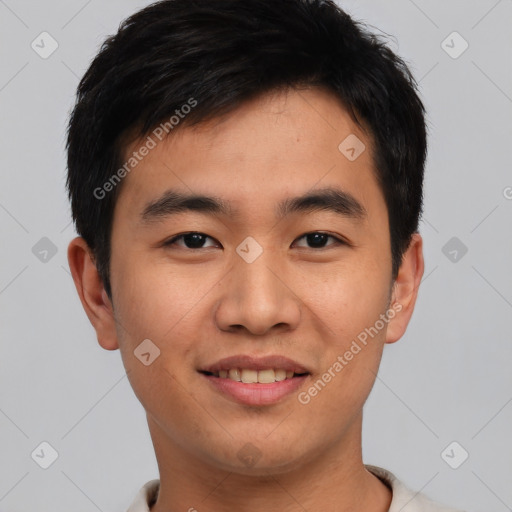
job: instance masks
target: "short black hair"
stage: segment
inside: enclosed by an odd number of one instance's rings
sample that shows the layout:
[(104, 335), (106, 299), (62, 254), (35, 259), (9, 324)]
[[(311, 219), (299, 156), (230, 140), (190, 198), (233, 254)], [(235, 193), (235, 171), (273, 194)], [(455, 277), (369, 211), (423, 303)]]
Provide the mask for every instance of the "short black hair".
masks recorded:
[(362, 22), (354, 20), (331, 0), (163, 0), (150, 5), (125, 20), (116, 34), (107, 38), (80, 82), (75, 105), (70, 117), (67, 135), (68, 174), (67, 185), (75, 226), (90, 248), (101, 279), (110, 298), (110, 244), (113, 213), (120, 186), (115, 186), (106, 194), (102, 188), (120, 169), (127, 134), (147, 135), (156, 126), (166, 122), (192, 100), (196, 103), (180, 121), (179, 127), (192, 126), (230, 112), (257, 95), (282, 89), (319, 86), (333, 92), (352, 117), (374, 140), (373, 157), (377, 180), (385, 198), (388, 211), (392, 259), (392, 280), (396, 277), (404, 253), (418, 227), (423, 205), (423, 177), (427, 148), (424, 106), (417, 93), (418, 85), (404, 61), (388, 48), (383, 38), (370, 32)]

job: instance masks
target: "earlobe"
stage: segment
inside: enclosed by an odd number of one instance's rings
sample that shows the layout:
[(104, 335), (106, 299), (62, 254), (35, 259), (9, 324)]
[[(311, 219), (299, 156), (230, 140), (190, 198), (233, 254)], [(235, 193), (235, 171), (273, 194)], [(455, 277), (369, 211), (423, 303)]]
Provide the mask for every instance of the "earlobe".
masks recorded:
[(94, 261), (90, 248), (82, 237), (77, 237), (70, 242), (67, 253), (70, 270), (82, 305), (91, 323), (96, 331), (98, 342), (105, 350), (114, 350), (119, 348), (112, 304), (105, 290)]
[(423, 245), (423, 241), (420, 233), (414, 233), (408, 248), (404, 254), (398, 274), (393, 286), (392, 298), (390, 307), (397, 311), (393, 318), (389, 321), (386, 333), (386, 343), (393, 343), (399, 340), (403, 335), (412, 316), (424, 270)]

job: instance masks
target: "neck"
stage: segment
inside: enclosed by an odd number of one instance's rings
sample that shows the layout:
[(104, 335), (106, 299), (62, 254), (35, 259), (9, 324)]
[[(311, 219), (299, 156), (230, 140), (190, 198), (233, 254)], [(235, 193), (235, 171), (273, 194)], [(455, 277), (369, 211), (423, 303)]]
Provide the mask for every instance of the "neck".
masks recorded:
[(351, 426), (337, 446), (330, 446), (328, 451), (318, 454), (306, 461), (293, 463), (292, 468), (281, 470), (273, 468), (263, 469), (256, 475), (221, 469), (189, 452), (185, 452), (179, 445), (171, 441), (154, 421), (148, 416), (148, 423), (158, 463), (160, 476), (160, 487), (157, 502), (151, 507), (151, 512), (176, 512), (180, 511), (199, 512), (226, 512), (234, 510), (241, 512), (267, 512), (270, 508), (284, 512), (290, 512), (298, 510), (335, 510), (339, 512), (346, 512), (358, 509), (370, 512), (388, 512), (392, 497), (391, 490), (379, 479), (363, 467), (361, 449), (361, 436), (362, 416)]

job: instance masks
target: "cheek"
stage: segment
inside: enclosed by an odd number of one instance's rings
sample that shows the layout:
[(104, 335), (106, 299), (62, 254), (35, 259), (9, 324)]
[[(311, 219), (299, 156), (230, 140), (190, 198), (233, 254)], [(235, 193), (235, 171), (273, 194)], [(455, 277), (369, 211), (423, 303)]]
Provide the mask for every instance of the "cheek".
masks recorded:
[(134, 341), (147, 338), (162, 342), (175, 331), (181, 329), (186, 322), (186, 317), (201, 300), (211, 286), (208, 279), (199, 280), (186, 275), (160, 263), (156, 263), (135, 255), (128, 255), (123, 259), (118, 261), (115, 274), (112, 278), (116, 316), (121, 324), (126, 327), (128, 337)]
[(328, 381), (329, 391), (321, 393), (323, 398), (318, 401), (318, 406), (324, 399), (326, 407), (330, 397), (349, 409), (363, 403), (371, 389), (379, 366), (388, 323), (382, 320), (380, 316), (386, 313), (391, 282), (382, 262), (370, 262), (366, 265), (362, 257), (357, 264), (350, 264), (319, 280), (304, 283), (304, 291), (309, 294), (309, 304), (315, 316), (324, 326), (323, 332), (325, 336), (322, 343), (324, 371), (320, 378), (323, 382)]
[(386, 269), (382, 268), (382, 264), (364, 264), (364, 259), (359, 257), (359, 261), (348, 261), (335, 267), (326, 268), (323, 272), (321, 268), (312, 272), (303, 272), (296, 284), (299, 296), (303, 299), (304, 303), (314, 311), (315, 317), (323, 323), (324, 327), (341, 346), (346, 343), (347, 339), (357, 336), (362, 330), (373, 325), (378, 319), (380, 314), (385, 312), (388, 301), (391, 283)]
[[(172, 269), (159, 263), (144, 261), (127, 254), (123, 260), (119, 259), (115, 275), (112, 280), (114, 295), (115, 315), (118, 322), (118, 335), (121, 354), (126, 371), (130, 373), (130, 380), (135, 393), (144, 405), (147, 401), (150, 408), (158, 409), (161, 404), (153, 403), (155, 396), (166, 396), (166, 400), (181, 408), (186, 398), (182, 396), (190, 375), (190, 369), (193, 365), (193, 348), (201, 337), (199, 330), (206, 327), (206, 323), (201, 320), (208, 318), (208, 301), (204, 300), (215, 283), (214, 276), (198, 278), (198, 272), (186, 274)], [(138, 356), (146, 352), (150, 353), (149, 359), (155, 361), (146, 367)]]
[[(185, 281), (165, 270), (154, 265), (146, 264), (128, 254), (116, 267), (116, 274), (112, 279), (114, 295), (115, 315), (118, 325), (118, 335), (122, 360), (135, 395), (154, 419), (165, 416), (161, 407), (182, 411), (181, 419), (192, 413), (193, 406), (187, 388), (187, 375), (182, 371), (190, 355), (190, 345), (197, 336), (189, 321), (189, 313), (199, 301), (201, 291), (198, 287), (187, 289)], [(178, 428), (182, 421), (178, 419), (169, 427)]]

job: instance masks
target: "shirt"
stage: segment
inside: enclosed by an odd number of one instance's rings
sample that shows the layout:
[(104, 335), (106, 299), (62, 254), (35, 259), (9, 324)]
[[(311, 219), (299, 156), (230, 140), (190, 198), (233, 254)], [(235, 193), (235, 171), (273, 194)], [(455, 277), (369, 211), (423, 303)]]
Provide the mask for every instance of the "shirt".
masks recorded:
[[(369, 465), (365, 465), (366, 469), (375, 475), (391, 489), (392, 493), (392, 500), (390, 505), (389, 512), (462, 512), (462, 511), (442, 505), (427, 498), (424, 494), (415, 492), (410, 489), (392, 473), (385, 469), (375, 466)], [(127, 511), (128, 512), (149, 512), (151, 507), (156, 501), (158, 494), (160, 479), (155, 479), (147, 482), (139, 491)]]

